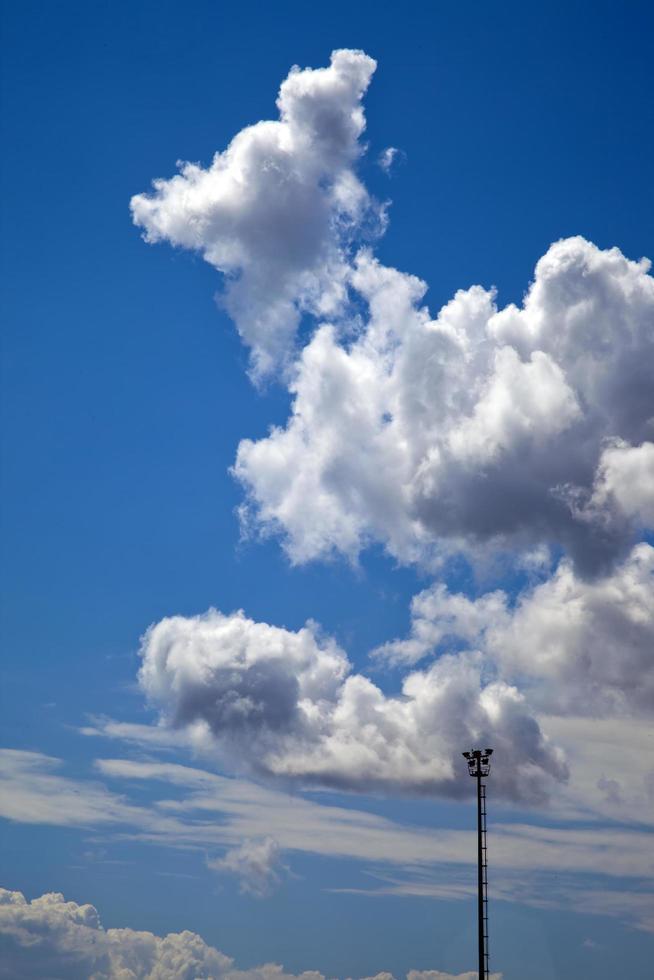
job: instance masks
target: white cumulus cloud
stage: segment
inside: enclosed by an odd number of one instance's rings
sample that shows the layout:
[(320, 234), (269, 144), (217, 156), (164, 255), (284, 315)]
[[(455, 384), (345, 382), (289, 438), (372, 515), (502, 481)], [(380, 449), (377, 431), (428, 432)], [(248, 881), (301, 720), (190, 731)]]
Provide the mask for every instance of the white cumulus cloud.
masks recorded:
[(639, 446), (631, 446), (622, 440), (614, 440), (603, 452), (601, 456), (594, 488), (589, 507), (591, 514), (609, 512), (612, 507), (627, 518), (633, 520), (642, 526), (654, 527), (654, 442), (644, 442)]
[[(379, 262), (362, 245), (367, 232), (384, 230), (384, 207), (375, 203), (355, 172), (365, 125), (362, 101), (377, 64), (361, 51), (337, 50), (328, 68), (292, 70), (279, 90), (279, 119), (245, 127), (206, 169), (188, 162), (174, 178), (155, 180), (153, 193), (134, 196), (131, 213), (149, 242), (164, 241), (197, 251), (226, 276), (225, 303), (252, 354), (255, 377), (280, 367), (293, 399), (289, 421), (258, 441), (242, 440), (234, 468), (248, 495), (242, 514), (251, 526), (280, 533), (292, 561), (301, 562), (338, 552), (353, 560), (370, 541), (379, 541), (400, 561), (430, 561), (446, 550), (530, 550), (542, 544), (564, 547), (584, 574), (596, 574), (626, 553), (638, 529), (653, 524), (654, 384), (654, 285), (648, 260), (630, 261), (616, 248), (602, 250), (580, 237), (555, 242), (538, 262), (523, 304), (498, 307), (494, 291), (475, 286), (462, 290), (434, 317), (423, 303), (426, 283)], [(304, 313), (313, 325), (299, 354), (293, 341)], [(397, 152), (390, 146), (381, 155), (382, 166), (390, 166)]]
[[(538, 800), (567, 776), (566, 761), (542, 731), (565, 732), (569, 744), (588, 716), (603, 715), (602, 739), (610, 739), (630, 712), (646, 718), (653, 704), (652, 547), (637, 540), (654, 527), (654, 284), (648, 259), (630, 260), (618, 248), (602, 249), (579, 236), (555, 242), (539, 260), (521, 303), (501, 307), (495, 290), (472, 284), (432, 314), (425, 304), (426, 282), (381, 263), (363, 239), (370, 224), (383, 231), (384, 209), (374, 202), (355, 172), (364, 126), (362, 100), (376, 64), (360, 51), (337, 51), (328, 69), (292, 71), (280, 90), (280, 120), (246, 128), (206, 170), (192, 164), (132, 202), (134, 218), (150, 241), (163, 240), (198, 251), (227, 277), (225, 302), (253, 356), (253, 374), (277, 370), (291, 397), (289, 417), (262, 438), (241, 440), (232, 471), (245, 490), (241, 516), (244, 530), (278, 535), (293, 564), (342, 554), (354, 564), (365, 547), (380, 543), (394, 559), (437, 570), (445, 557), (462, 554), (473, 563), (510, 555), (514, 568), (550, 568), (550, 555), (564, 554), (551, 577), (514, 598), (499, 589), (473, 599), (437, 582), (414, 600), (411, 633), (376, 652), (409, 670), (391, 693), (353, 669), (343, 651), (311, 623), (297, 633), (213, 610), (199, 617), (168, 617), (150, 628), (142, 642), (140, 684), (159, 714), (158, 736), (211, 750), (230, 768), (307, 786), (457, 795), (463, 792), (458, 755), (465, 745), (492, 744), (502, 762), (493, 775), (494, 789), (508, 799)], [(650, 787), (617, 777), (613, 766), (594, 768), (582, 795), (614, 818), (621, 799), (643, 800)], [(570, 790), (565, 805), (577, 814), (584, 804), (579, 791)], [(238, 867), (246, 860), (237, 847), (222, 859)], [(377, 162), (390, 167), (396, 152), (389, 146)], [(309, 325), (297, 347), (298, 325), (306, 313)]]
[(279, 363), (290, 347), (303, 312), (332, 316), (345, 302), (349, 241), (363, 223), (382, 221), (382, 211), (374, 205), (352, 168), (361, 150), (359, 139), (366, 125), (361, 100), (377, 64), (360, 51), (334, 51), (328, 69), (293, 69), (281, 86), (278, 99), (279, 120), (260, 122), (241, 131), (207, 169), (193, 163), (184, 163), (176, 177), (154, 180), (154, 193), (137, 195), (130, 201), (134, 222), (143, 228), (147, 242), (165, 241), (198, 252), (228, 279), (224, 302), (246, 344), (252, 349), (254, 374), (263, 374)]
[(65, 978), (69, 980), (184, 980), (225, 977), (230, 974), (232, 961), (214, 948), (207, 946), (199, 936), (187, 931), (160, 937), (151, 933), (124, 929), (103, 929), (96, 909), (91, 905), (66, 901), (61, 893), (49, 893), (28, 902), (21, 893), (0, 889), (0, 935), (3, 953), (0, 975), (15, 978)]
[(400, 561), (428, 560), (444, 550), (529, 549), (542, 544), (564, 546), (584, 574), (597, 574), (626, 552), (638, 528), (653, 524), (652, 437), (654, 420), (654, 285), (647, 262), (630, 262), (616, 249), (602, 251), (580, 237), (556, 242), (536, 266), (535, 277), (522, 306), (497, 309), (494, 293), (477, 286), (458, 293), (433, 319), (421, 300), (427, 286), (417, 279), (380, 264), (367, 252), (359, 253), (350, 283), (369, 311), (354, 341), (344, 342), (341, 329), (324, 322), (300, 355), (290, 387), (293, 399), (289, 421), (259, 441), (242, 440), (233, 470), (248, 492), (244, 518), (262, 529), (279, 533), (292, 560), (298, 563), (339, 552), (353, 560), (370, 541), (379, 541)]
[(505, 759), (495, 783), (497, 791), (510, 798), (532, 800), (541, 798), (554, 781), (566, 779), (567, 770), (561, 754), (546, 740), (520, 691), (501, 680), (485, 680), (483, 660), (475, 654), (443, 657), (427, 668), (404, 676), (400, 692), (388, 696), (365, 675), (352, 671), (348, 659), (332, 639), (321, 636), (313, 624), (295, 632), (252, 621), (240, 613), (228, 615), (212, 610), (198, 617), (169, 617), (152, 626), (142, 640), (140, 682), (150, 702), (159, 710), (162, 723), (180, 731), (205, 750), (209, 745), (232, 769), (241, 767), (260, 775), (344, 789), (459, 795), (468, 791), (460, 771), (461, 746), (480, 742), (492, 744)]
[(552, 714), (628, 716), (633, 713), (654, 713), (654, 547), (642, 542), (611, 573), (589, 581), (579, 577), (570, 561), (562, 560), (552, 578), (523, 592), (513, 604), (502, 590), (486, 594), (474, 600), (460, 594), (451, 594), (443, 584), (436, 584), (415, 597), (412, 604), (412, 624), (409, 638), (388, 643), (374, 652), (381, 658), (407, 664), (415, 663), (458, 639), (470, 648), (482, 651), (486, 658), (498, 666), (501, 676), (528, 691), (530, 703)]
[[(80, 905), (73, 901), (66, 901), (61, 893), (49, 893), (28, 901), (21, 892), (0, 888), (0, 949), (2, 953), (0, 976), (17, 980), (155, 980), (326, 980), (319, 971), (306, 971), (298, 975), (287, 974), (279, 965), (267, 964), (247, 970), (238, 969), (231, 958), (205, 943), (200, 936), (189, 931), (159, 936), (147, 931), (138, 931), (128, 928), (103, 929), (97, 909), (90, 904)], [(473, 974), (454, 975), (438, 972), (418, 973), (412, 971), (407, 975), (412, 979), (462, 980)], [(393, 980), (392, 974), (379, 974), (374, 980)], [(501, 980), (501, 974), (493, 974), (493, 980)]]

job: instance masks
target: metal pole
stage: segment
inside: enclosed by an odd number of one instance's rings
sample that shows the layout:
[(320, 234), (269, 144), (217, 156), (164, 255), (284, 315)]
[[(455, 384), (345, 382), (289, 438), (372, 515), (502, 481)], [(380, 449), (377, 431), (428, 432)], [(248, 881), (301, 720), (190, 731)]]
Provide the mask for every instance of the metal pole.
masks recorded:
[(486, 805), (486, 786), (482, 781), (490, 772), (490, 758), (493, 753), (491, 747), (484, 750), (476, 749), (464, 752), (470, 776), (475, 778), (477, 783), (477, 845), (478, 867), (478, 950), (479, 980), (488, 980), (488, 968), (487, 888)]
[(485, 947), (484, 912), (483, 854), (482, 847), (482, 809), (481, 786), (481, 768), (477, 759), (477, 771), (476, 775), (477, 789), (477, 821), (478, 843), (478, 948), (479, 980), (486, 980)]

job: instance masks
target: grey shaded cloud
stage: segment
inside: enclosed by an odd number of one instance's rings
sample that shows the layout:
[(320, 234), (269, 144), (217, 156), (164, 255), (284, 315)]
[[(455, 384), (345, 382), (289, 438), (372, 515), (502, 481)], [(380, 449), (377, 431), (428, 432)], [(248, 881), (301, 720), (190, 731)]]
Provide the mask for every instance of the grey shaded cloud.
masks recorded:
[[(522, 304), (498, 308), (495, 292), (476, 285), (459, 292), (434, 318), (424, 304), (425, 282), (380, 263), (361, 245), (367, 231), (384, 229), (384, 208), (375, 203), (355, 173), (365, 122), (362, 101), (376, 65), (363, 51), (338, 50), (327, 68), (292, 70), (278, 93), (279, 119), (244, 128), (208, 168), (186, 163), (174, 178), (155, 180), (153, 193), (133, 197), (132, 214), (149, 242), (164, 241), (197, 251), (226, 276), (225, 303), (251, 353), (255, 377), (279, 369), (293, 399), (288, 422), (257, 441), (242, 440), (233, 470), (247, 493), (241, 513), (244, 529), (279, 534), (292, 561), (299, 563), (340, 552), (353, 562), (370, 542), (380, 542), (399, 561), (433, 564), (446, 553), (464, 550), (472, 559), (490, 551), (528, 551), (541, 544), (564, 547), (585, 577), (604, 572), (625, 555), (640, 530), (654, 522), (654, 286), (648, 260), (630, 261), (616, 248), (602, 250), (579, 236), (554, 243), (539, 261)], [(297, 328), (305, 313), (315, 329), (299, 354), (294, 346)], [(381, 165), (390, 165), (396, 153), (391, 146), (382, 153)]]
[(239, 845), (226, 851), (222, 857), (209, 860), (207, 865), (214, 871), (235, 876), (239, 881), (240, 891), (261, 898), (266, 897), (272, 893), (281, 881), (282, 875), (289, 870), (282, 860), (280, 846), (273, 837), (267, 837), (246, 839)]
[(140, 684), (151, 704), (159, 710), (161, 723), (180, 732), (205, 752), (212, 749), (225, 765), (271, 778), (339, 789), (460, 796), (470, 791), (460, 772), (461, 745), (491, 743), (504, 760), (496, 781), (496, 791), (508, 799), (533, 801), (545, 799), (557, 781), (568, 778), (563, 754), (546, 739), (520, 691), (501, 680), (484, 681), (484, 664), (478, 655), (444, 656), (427, 668), (404, 676), (401, 689), (395, 696), (387, 695), (366, 676), (352, 671), (347, 657), (332, 639), (320, 635), (313, 623), (295, 632), (252, 621), (239, 612), (228, 616), (212, 609), (202, 616), (165, 618), (148, 629), (141, 646)]
[(654, 377), (654, 284), (647, 261), (631, 262), (616, 249), (602, 250), (579, 237), (556, 242), (537, 263), (534, 280), (521, 307), (497, 308), (494, 293), (477, 286), (459, 292), (433, 319), (421, 300), (427, 285), (360, 252), (351, 276), (351, 286), (369, 310), (352, 342), (343, 341), (340, 329), (323, 323), (304, 348), (289, 386), (293, 399), (289, 420), (260, 441), (242, 440), (233, 471), (248, 492), (242, 515), (245, 525), (280, 535), (292, 562), (300, 563), (339, 552), (353, 561), (370, 542), (379, 541), (401, 562), (434, 562), (445, 553), (464, 551), (473, 559), (488, 551), (527, 551), (540, 544), (564, 546), (583, 576), (600, 575), (626, 554), (636, 535), (654, 519), (654, 386), (645, 380)]
[(628, 715), (632, 712), (654, 714), (654, 546), (640, 542), (609, 574), (587, 581), (578, 574), (570, 561), (562, 560), (551, 578), (527, 589), (513, 601), (502, 591), (487, 593), (474, 600), (462, 594), (453, 594), (441, 583), (434, 584), (413, 599), (411, 632), (408, 638), (387, 643), (373, 652), (376, 657), (404, 664), (415, 663), (456, 641), (482, 652), (508, 682), (519, 683), (532, 705), (551, 714), (586, 715)]

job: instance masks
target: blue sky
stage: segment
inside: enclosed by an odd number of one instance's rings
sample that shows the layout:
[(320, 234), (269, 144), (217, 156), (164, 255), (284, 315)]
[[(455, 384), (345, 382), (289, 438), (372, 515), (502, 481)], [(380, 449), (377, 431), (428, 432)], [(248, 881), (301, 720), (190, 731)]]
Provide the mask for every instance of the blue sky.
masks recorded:
[[(651, 739), (631, 764), (622, 755), (651, 727), (652, 574), (647, 542), (652, 540), (652, 286), (640, 258), (652, 254), (652, 12), (645, 3), (438, 4), (229, 5), (199, 2), (3, 4), (3, 367), (2, 406), (3, 746), (31, 755), (7, 755), (7, 820), (2, 826), (4, 885), (32, 899), (50, 891), (97, 907), (104, 925), (166, 933), (191, 929), (246, 970), (265, 961), (344, 978), (433, 969), (457, 975), (474, 967), (473, 840), (474, 812), (447, 769), (462, 711), (467, 733), (492, 734), (513, 753), (498, 754), (490, 789), (497, 844), (491, 966), (505, 977), (645, 976), (652, 954), (652, 900), (635, 855), (647, 853), (652, 808), (643, 777), (654, 765)], [(140, 647), (152, 675), (137, 684), (140, 636), (158, 622), (161, 650), (173, 650), (172, 615), (192, 659), (201, 645), (199, 616), (213, 605), (226, 619), (207, 623), (209, 649), (231, 650), (235, 610), (244, 609), (250, 655), (279, 643), (284, 684), (295, 671), (349, 668), (359, 685), (346, 724), (329, 716), (330, 742), (272, 741), (275, 728), (240, 727), (188, 704), (211, 703), (229, 682), (221, 675), (185, 696), (186, 673), (158, 660), (153, 640)], [(326, 69), (334, 49), (361, 49), (378, 62), (352, 95), (335, 88), (330, 112), (365, 111), (366, 128), (338, 145), (328, 125), (298, 117), (288, 186), (304, 189), (290, 209), (270, 198), (263, 164), (248, 173), (255, 205), (236, 199), (204, 225), (212, 204), (200, 199), (192, 216), (162, 187), (157, 212), (129, 204), (186, 159), (206, 168), (247, 125), (278, 118), (275, 98), (292, 65)], [(521, 305), (539, 259), (548, 255), (540, 280), (555, 284), (520, 315), (491, 321), (492, 359), (478, 368), (473, 351), (440, 379), (421, 376), (419, 308), (426, 301), (433, 319), (460, 289), (497, 287), (496, 308)], [(441, 663), (438, 724), (398, 716), (402, 679)], [(190, 770), (224, 774), (247, 800), (236, 817), (212, 782), (212, 806), (188, 808), (198, 789)], [(429, 290), (398, 313), (387, 348), (355, 347), (393, 319), (388, 303), (411, 287), (404, 273), (423, 278)], [(271, 425), (287, 432), (299, 384), (306, 424), (298, 441), (271, 442)], [(365, 729), (363, 676), (379, 691), (380, 730)], [(477, 391), (475, 404), (426, 424), (452, 386), (451, 406)], [(434, 769), (401, 734), (405, 720), (433, 749)], [(217, 265), (246, 284), (226, 311), (225, 280)], [(376, 745), (373, 781), (355, 750), (369, 739)], [(472, 338), (475, 315), (453, 310), (451, 327)], [(381, 262), (353, 272), (356, 252), (364, 244)], [(389, 763), (384, 737), (407, 750), (402, 763)], [(373, 438), (362, 423), (368, 409), (384, 416)], [(284, 292), (291, 308), (258, 326)], [(334, 342), (314, 339), (325, 320), (336, 324)], [(388, 173), (378, 162), (387, 147), (398, 148)], [(482, 693), (466, 715), (472, 676)], [(317, 825), (319, 843), (293, 845)], [(286, 263), (299, 229), (309, 237)], [(605, 250), (615, 247), (633, 264), (623, 266)], [(399, 271), (385, 294), (382, 270)], [(528, 650), (540, 638), (549, 660)], [(347, 298), (324, 297), (336, 282)], [(249, 504), (250, 535), (238, 518)], [(399, 350), (395, 374), (383, 358)], [(557, 253), (551, 244), (582, 235)], [(298, 635), (309, 619), (321, 629)], [(195, 251), (179, 239), (197, 234)]]

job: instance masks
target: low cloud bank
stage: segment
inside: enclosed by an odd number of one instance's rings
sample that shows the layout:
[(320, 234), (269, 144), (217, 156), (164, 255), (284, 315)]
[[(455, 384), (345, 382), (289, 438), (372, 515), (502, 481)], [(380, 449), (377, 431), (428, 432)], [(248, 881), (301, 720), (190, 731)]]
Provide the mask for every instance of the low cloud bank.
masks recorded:
[[(29, 902), (21, 892), (0, 889), (0, 949), (2, 953), (0, 976), (13, 980), (145, 980), (326, 980), (320, 972), (309, 971), (296, 975), (286, 974), (281, 966), (270, 964), (244, 971), (237, 969), (232, 959), (204, 942), (200, 936), (189, 931), (158, 936), (150, 932), (128, 929), (104, 929), (95, 906), (66, 901), (61, 893), (48, 893)], [(406, 980), (467, 980), (474, 977), (473, 973), (453, 975), (435, 971), (420, 972), (410, 971)], [(390, 973), (367, 980), (393, 980)], [(493, 974), (493, 980), (501, 980), (501, 974)]]

